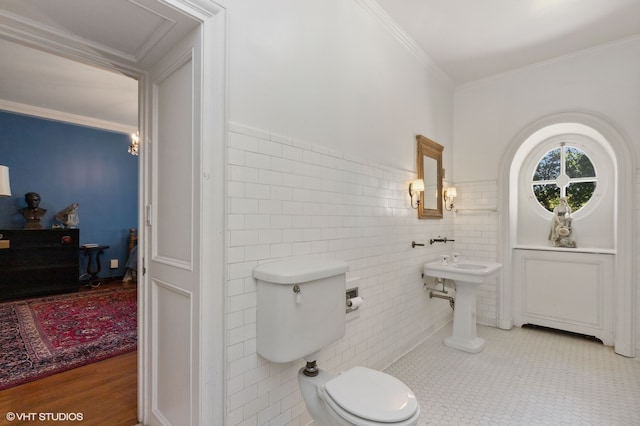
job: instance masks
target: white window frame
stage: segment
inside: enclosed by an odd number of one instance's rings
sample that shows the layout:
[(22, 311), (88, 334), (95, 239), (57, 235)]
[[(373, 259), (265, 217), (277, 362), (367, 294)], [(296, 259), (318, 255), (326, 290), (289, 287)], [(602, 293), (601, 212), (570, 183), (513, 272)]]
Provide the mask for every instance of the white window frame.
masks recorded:
[[(560, 147), (563, 142), (565, 146), (576, 147), (584, 152), (593, 164), (596, 175), (595, 179), (587, 179), (596, 182), (596, 187), (591, 197), (582, 208), (572, 214), (574, 218), (578, 218), (586, 216), (598, 207), (600, 198), (610, 184), (599, 179), (599, 170), (601, 163), (601, 156), (606, 154), (602, 149), (599, 142), (583, 134), (579, 134), (565, 133), (552, 136), (542, 141), (531, 150), (522, 166), (525, 173), (522, 173), (523, 179), (520, 188), (530, 201), (531, 208), (540, 216), (547, 219), (551, 218), (553, 213), (547, 210), (538, 200), (533, 190), (534, 181), (533, 178), (535, 172), (541, 159), (549, 152)], [(572, 178), (569, 182), (579, 182), (585, 178)], [(561, 170), (564, 171), (564, 165), (561, 165)]]

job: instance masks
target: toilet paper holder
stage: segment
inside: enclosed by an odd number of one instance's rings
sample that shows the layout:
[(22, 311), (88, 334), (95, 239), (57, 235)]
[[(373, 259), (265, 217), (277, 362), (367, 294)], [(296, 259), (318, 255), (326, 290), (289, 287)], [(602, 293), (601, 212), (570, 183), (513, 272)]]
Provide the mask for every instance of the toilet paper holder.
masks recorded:
[(348, 313), (358, 309), (359, 306), (362, 302), (362, 298), (358, 294), (358, 287), (354, 287), (346, 290), (346, 313)]

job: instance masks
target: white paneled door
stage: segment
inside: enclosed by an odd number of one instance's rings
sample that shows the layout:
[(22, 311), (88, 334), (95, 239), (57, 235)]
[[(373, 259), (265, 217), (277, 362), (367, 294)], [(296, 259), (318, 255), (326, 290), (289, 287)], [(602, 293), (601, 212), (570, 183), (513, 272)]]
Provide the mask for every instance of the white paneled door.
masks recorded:
[(148, 140), (148, 156), (150, 177), (147, 190), (146, 222), (147, 230), (147, 281), (148, 285), (146, 314), (149, 352), (146, 382), (148, 397), (145, 419), (151, 425), (159, 424), (184, 425), (198, 424), (199, 376), (198, 347), (199, 331), (200, 269), (200, 237), (201, 151), (202, 147), (200, 99), (202, 88), (200, 36), (202, 30), (198, 28), (170, 51), (149, 73), (151, 112)]

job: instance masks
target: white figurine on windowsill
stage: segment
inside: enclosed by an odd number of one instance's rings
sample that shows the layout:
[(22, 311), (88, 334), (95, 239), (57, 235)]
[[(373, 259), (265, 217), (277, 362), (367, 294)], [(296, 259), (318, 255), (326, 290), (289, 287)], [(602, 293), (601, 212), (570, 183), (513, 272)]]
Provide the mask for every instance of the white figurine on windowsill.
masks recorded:
[(549, 235), (549, 239), (554, 247), (558, 247), (575, 248), (576, 246), (573, 236), (571, 209), (565, 197), (560, 197), (560, 204), (554, 208), (551, 227)]

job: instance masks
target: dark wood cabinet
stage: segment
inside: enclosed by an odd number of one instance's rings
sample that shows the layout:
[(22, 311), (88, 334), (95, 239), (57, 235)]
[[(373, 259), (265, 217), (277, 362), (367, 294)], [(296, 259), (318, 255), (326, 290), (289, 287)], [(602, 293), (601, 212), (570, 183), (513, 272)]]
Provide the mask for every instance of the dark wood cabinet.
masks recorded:
[(79, 290), (79, 229), (43, 229), (41, 230), (0, 230), (0, 300), (37, 296), (75, 291)]

